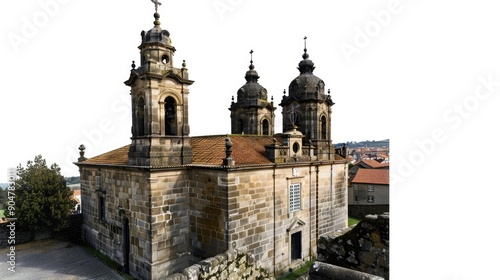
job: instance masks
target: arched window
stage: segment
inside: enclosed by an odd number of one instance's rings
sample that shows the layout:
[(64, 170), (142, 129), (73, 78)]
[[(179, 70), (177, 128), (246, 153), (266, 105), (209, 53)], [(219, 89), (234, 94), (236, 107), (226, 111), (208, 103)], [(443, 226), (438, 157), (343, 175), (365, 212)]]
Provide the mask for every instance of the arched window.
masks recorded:
[(327, 139), (327, 121), (325, 116), (322, 116), (321, 119), (321, 139)]
[(140, 97), (137, 104), (136, 110), (136, 114), (137, 126), (136, 125), (137, 130), (136, 131), (138, 136), (143, 136), (145, 135), (144, 122), (145, 122), (144, 117), (144, 111), (145, 103), (143, 98), (141, 97)]
[(262, 122), (262, 135), (268, 135), (270, 134), (269, 129), (269, 121), (266, 119), (265, 118)]
[(165, 135), (176, 135), (177, 131), (176, 109), (176, 104), (175, 100), (171, 97), (167, 97), (165, 100), (164, 106), (165, 118)]

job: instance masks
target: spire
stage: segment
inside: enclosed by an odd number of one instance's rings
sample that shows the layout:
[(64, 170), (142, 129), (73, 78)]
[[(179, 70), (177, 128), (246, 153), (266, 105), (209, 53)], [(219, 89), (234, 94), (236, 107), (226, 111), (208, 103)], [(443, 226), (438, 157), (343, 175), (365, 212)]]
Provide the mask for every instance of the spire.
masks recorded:
[(253, 50), (251, 50), (250, 53), (251, 57), (249, 69), (252, 70), (254, 70), (253, 61)]
[(253, 64), (253, 50), (251, 50), (250, 53), (251, 58), (250, 62), (249, 71), (246, 72), (245, 78), (247, 81), (248, 82), (257, 82), (260, 77), (259, 77), (257, 72)]
[(152, 4), (153, 2), (155, 6), (155, 11), (154, 15), (155, 19), (154, 24), (155, 26), (159, 26), (160, 24), (159, 17), (160, 19), (160, 14), (158, 12), (158, 6), (163, 4), (157, 0), (151, 0)]
[(308, 59), (309, 57), (309, 55), (307, 53), (307, 36), (305, 36), (304, 39), (304, 53), (302, 57), (304, 58), (302, 59)]
[(301, 74), (305, 74), (308, 73), (312, 74), (312, 73), (314, 70), (315, 69), (314, 64), (309, 58), (309, 54), (307, 52), (307, 36), (305, 36), (304, 39), (304, 53), (302, 56), (303, 60), (299, 63), (298, 71), (299, 70)]
[(170, 34), (167, 30), (163, 30), (160, 25), (160, 15), (158, 12), (158, 6), (163, 4), (161, 4), (158, 0), (151, 0), (151, 2), (155, 5), (154, 22), (154, 27), (147, 32), (143, 31), (141, 34), (142, 39), (142, 43), (160, 43), (166, 45), (171, 46)]

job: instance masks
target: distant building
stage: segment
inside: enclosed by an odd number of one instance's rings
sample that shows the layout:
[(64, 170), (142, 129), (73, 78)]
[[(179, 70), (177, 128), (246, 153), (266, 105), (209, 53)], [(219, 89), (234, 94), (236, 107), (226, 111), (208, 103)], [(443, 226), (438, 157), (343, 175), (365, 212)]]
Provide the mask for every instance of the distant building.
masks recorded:
[(68, 184), (67, 186), (73, 193), (72, 197), (71, 197), (76, 203), (73, 210), (73, 214), (77, 214), (81, 213), (81, 184), (79, 183), (77, 184)]
[(371, 159), (365, 159), (358, 161), (352, 165), (349, 169), (349, 182), (351, 182), (360, 168), (369, 169), (389, 169), (390, 164), (388, 163), (381, 163), (375, 160)]
[(385, 212), (389, 212), (389, 169), (372, 169), (360, 168), (353, 179), (350, 183), (348, 189), (348, 199), (349, 215), (356, 217), (363, 217), (368, 214), (381, 214)]
[(300, 74), (290, 82), (288, 95), (284, 95), (280, 104), (283, 108), (283, 133), (274, 133), (274, 104), (268, 98), (266, 89), (258, 84), (258, 75), (251, 60), (245, 83), (238, 91), (237, 101), (233, 100), (230, 107), (231, 135), (221, 135), (190, 137), (188, 104), (190, 95), (189, 86), (195, 82), (189, 78), (185, 62), (180, 69), (173, 66), (173, 56), (176, 49), (171, 43), (170, 33), (160, 27), (159, 14), (155, 13), (154, 27), (147, 32), (143, 31), (138, 67), (133, 62), (129, 79), (124, 83), (129, 86), (132, 105), (132, 131), (131, 144), (89, 159), (85, 158), (83, 146), (77, 165), (80, 170), (83, 225), (83, 237), (86, 242), (121, 265), (134, 276), (143, 279), (161, 279), (201, 260), (234, 248), (254, 254), (257, 262), (265, 269), (279, 274), (317, 257), (317, 242), (319, 235), (347, 227), (347, 160), (336, 153), (331, 141), (331, 108), (333, 104), (329, 93), (325, 93), (325, 82), (313, 74), (314, 66), (306, 49), (299, 64)]

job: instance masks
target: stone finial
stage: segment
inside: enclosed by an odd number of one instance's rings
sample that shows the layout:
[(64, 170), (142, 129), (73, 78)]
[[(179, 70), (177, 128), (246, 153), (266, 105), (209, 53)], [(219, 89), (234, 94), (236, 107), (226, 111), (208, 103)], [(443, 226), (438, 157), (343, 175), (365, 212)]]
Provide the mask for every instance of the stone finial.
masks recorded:
[(228, 136), (225, 139), (225, 143), (226, 151), (225, 149), (226, 157), (223, 161), (223, 165), (226, 166), (234, 166), (235, 163), (233, 158), (231, 157), (232, 155), (232, 150), (233, 144)]
[(84, 157), (86, 147), (82, 144), (81, 144), (78, 149), (80, 150), (80, 157), (78, 158), (78, 162), (82, 162), (86, 160), (88, 158)]
[(229, 158), (231, 158), (232, 153), (232, 149), (233, 145), (229, 137), (226, 137), (225, 140), (226, 144), (225, 142), (226, 150), (226, 159)]
[(132, 66), (131, 64), (132, 69), (135, 69), (136, 67), (135, 61), (132, 61)]

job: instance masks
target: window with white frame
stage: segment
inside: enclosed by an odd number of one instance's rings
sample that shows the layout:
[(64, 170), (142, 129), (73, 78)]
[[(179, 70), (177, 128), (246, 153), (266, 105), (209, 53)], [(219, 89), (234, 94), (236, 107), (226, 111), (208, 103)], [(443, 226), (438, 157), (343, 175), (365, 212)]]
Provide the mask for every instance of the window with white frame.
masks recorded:
[(367, 189), (369, 193), (370, 192), (374, 192), (374, 186), (372, 185), (368, 185)]
[(290, 212), (292, 212), (297, 211), (301, 209), (301, 187), (300, 183), (295, 183), (297, 184), (292, 184), (290, 185), (289, 194), (289, 205)]
[(367, 202), (372, 203), (374, 203), (374, 196), (370, 195), (368, 195), (367, 198)]

